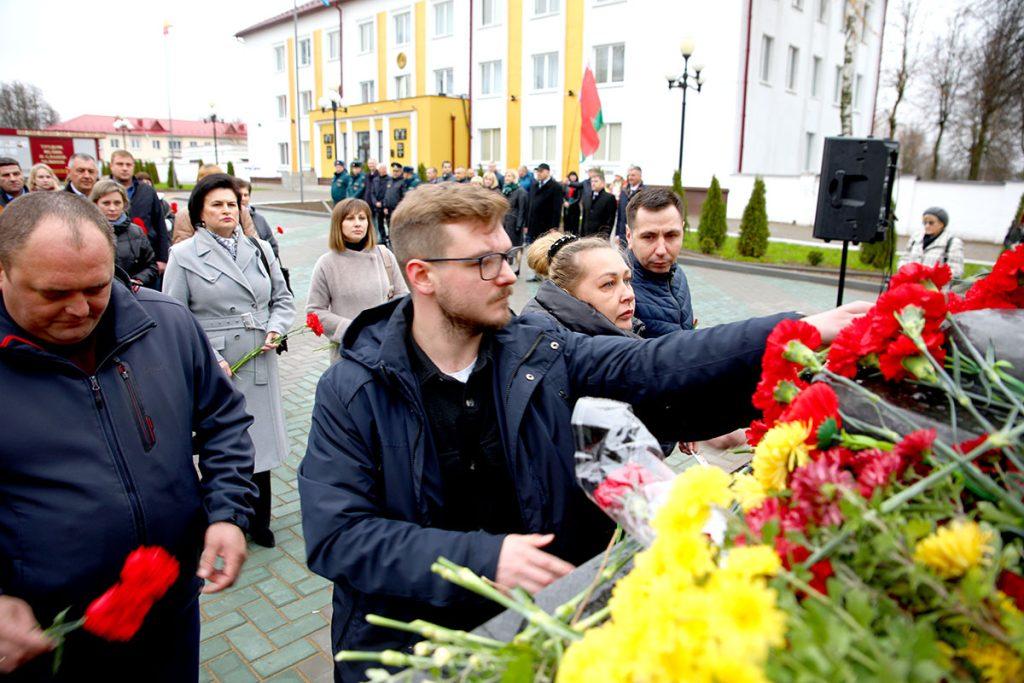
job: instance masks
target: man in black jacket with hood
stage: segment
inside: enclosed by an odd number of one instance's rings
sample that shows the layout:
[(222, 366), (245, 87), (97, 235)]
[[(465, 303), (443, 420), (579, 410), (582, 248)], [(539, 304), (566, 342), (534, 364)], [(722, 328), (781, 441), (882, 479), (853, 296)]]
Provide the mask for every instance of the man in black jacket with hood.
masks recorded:
[(581, 235), (588, 236), (603, 233), (610, 234), (615, 225), (616, 219), (617, 206), (615, 197), (606, 191), (604, 177), (599, 173), (592, 173), (589, 179), (591, 189), (585, 192), (582, 198), (582, 224)]
[[(155, 254), (158, 272), (162, 274), (168, 258), (169, 238), (164, 218), (163, 206), (154, 188), (134, 178), (134, 158), (129, 151), (119, 150), (112, 151), (110, 163), (111, 177), (125, 188), (129, 201), (129, 215), (131, 219), (138, 218), (144, 223), (146, 233)], [(159, 277), (150, 286), (155, 289), (160, 288)]]

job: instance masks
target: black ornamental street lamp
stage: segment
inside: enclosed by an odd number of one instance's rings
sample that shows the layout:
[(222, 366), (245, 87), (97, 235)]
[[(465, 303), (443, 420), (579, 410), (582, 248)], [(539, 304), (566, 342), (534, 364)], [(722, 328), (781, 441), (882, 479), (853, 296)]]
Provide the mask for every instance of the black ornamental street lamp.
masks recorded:
[(341, 97), (337, 92), (332, 90), (327, 92), (324, 96), (319, 99), (318, 103), (322, 113), (326, 113), (327, 109), (332, 111), (333, 125), (333, 138), (335, 153), (335, 160), (342, 159), (339, 144), (337, 118), (337, 113), (339, 108), (347, 112), (347, 108), (341, 106)]
[[(215, 155), (215, 164), (219, 165), (219, 155), (216, 125), (219, 119), (215, 112), (211, 111), (210, 114), (204, 121), (212, 124)], [(211, 105), (211, 109), (212, 111), (212, 103)]]
[(682, 90), (682, 107), (679, 149), (678, 169), (681, 179), (682, 173), (687, 97), (687, 90), (693, 89), (700, 93), (704, 80), (702, 76), (703, 65), (696, 64), (692, 73), (689, 69), (689, 61), (694, 51), (694, 43), (692, 39), (684, 39), (680, 46), (680, 51), (684, 59), (684, 63), (681, 75), (676, 71), (671, 71), (666, 74), (669, 89), (678, 88)]

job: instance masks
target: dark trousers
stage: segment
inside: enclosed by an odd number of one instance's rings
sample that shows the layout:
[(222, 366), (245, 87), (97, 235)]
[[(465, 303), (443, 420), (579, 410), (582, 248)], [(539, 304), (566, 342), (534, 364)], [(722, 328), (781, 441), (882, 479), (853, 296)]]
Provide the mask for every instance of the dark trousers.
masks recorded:
[(256, 473), (252, 475), (252, 480), (258, 489), (258, 496), (254, 502), (254, 514), (252, 522), (251, 532), (257, 532), (269, 529), (270, 521), (272, 497), (271, 484), (271, 475), (269, 470), (262, 472)]

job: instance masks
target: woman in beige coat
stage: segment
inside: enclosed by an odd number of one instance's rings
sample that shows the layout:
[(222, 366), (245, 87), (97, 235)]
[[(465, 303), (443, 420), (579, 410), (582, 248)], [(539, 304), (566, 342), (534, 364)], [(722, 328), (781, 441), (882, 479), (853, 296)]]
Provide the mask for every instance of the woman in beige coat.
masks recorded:
[(362, 311), (408, 293), (408, 289), (397, 260), (392, 252), (376, 242), (376, 231), (372, 229), (370, 221), (371, 211), (367, 203), (359, 199), (350, 198), (337, 203), (332, 212), (329, 242), (330, 250), (318, 259), (312, 273), (306, 311), (316, 313), (324, 326), (325, 334), (335, 343), (332, 347), (332, 362), (339, 358), (338, 345), (353, 319)]
[(240, 194), (235, 179), (225, 174), (213, 174), (197, 183), (189, 200), (188, 210), (193, 224), (199, 228), (192, 237), (173, 246), (164, 276), (163, 291), (188, 306), (206, 333), (222, 367), (231, 376), (230, 366), (260, 344), (264, 352), (243, 366), (233, 375), (237, 388), (245, 395), (247, 412), (255, 418), (249, 433), (255, 447), (254, 482), (260, 490), (249, 534), (257, 544), (272, 547), (275, 541), (269, 527), (271, 501), (270, 470), (280, 464), (288, 453), (286, 431), (279, 380), (277, 355), (274, 351), (276, 338), (291, 328), (295, 314), (293, 296), (288, 290), (279, 264), (270, 246), (261, 240), (244, 236), (239, 224)]

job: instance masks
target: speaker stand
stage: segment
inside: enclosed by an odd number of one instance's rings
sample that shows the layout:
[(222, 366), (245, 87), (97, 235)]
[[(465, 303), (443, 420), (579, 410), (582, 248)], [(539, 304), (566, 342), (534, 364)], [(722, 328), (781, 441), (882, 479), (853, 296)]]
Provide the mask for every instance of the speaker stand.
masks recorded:
[(837, 298), (837, 307), (842, 306), (846, 275), (849, 241), (847, 240), (843, 240), (842, 245), (842, 249)]

